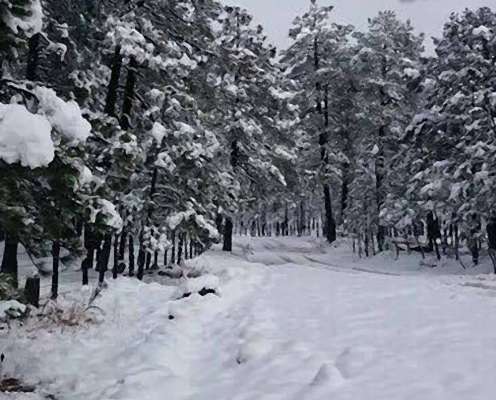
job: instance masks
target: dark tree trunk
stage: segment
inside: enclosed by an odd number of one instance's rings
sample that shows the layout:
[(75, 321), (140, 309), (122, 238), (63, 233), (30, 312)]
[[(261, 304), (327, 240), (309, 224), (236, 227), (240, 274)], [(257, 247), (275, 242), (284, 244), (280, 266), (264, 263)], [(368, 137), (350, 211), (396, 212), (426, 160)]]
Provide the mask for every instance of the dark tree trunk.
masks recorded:
[(138, 262), (138, 264), (137, 279), (142, 280), (144, 275), (144, 271), (146, 260), (146, 252), (145, 250), (142, 235), (139, 240)]
[[(119, 267), (119, 263), (124, 261), (122, 259), (120, 262), (119, 257), (120, 246), (119, 239), (119, 235), (115, 233), (114, 237), (113, 252), (113, 262), (112, 275), (113, 279), (117, 279), (118, 275)], [(125, 241), (125, 236), (120, 235), (121, 241)]]
[(329, 243), (333, 243), (336, 239), (336, 226), (333, 214), (331, 196), (329, 185), (325, 184), (323, 186), (324, 195), (325, 213), (324, 234), (326, 238)]
[(105, 113), (111, 116), (115, 116), (115, 110), (117, 101), (119, 84), (122, 66), (121, 46), (117, 45), (115, 48), (111, 69), (111, 75), (110, 80), (108, 86), (106, 99), (105, 106)]
[(24, 296), (27, 302), (31, 305), (37, 308), (39, 307), (40, 293), (40, 279), (39, 275), (34, 277), (29, 277), (27, 278), (24, 290)]
[(127, 241), (127, 236), (126, 231), (123, 230), (120, 236), (119, 248), (118, 259), (119, 263), (123, 263), (125, 259), (125, 252)]
[(105, 278), (105, 274), (108, 269), (109, 260), (112, 248), (112, 234), (106, 234), (105, 237), (102, 248), (99, 260), (98, 261), (99, 281), (98, 279), (99, 285), (103, 285)]
[(132, 234), (130, 234), (128, 238), (128, 257), (129, 267), (128, 272), (129, 276), (134, 276), (135, 261), (134, 250), (134, 239)]
[(176, 235), (174, 229), (171, 234), (172, 247), (171, 250), (171, 265), (174, 265), (176, 262)]
[(232, 251), (232, 242), (233, 226), (233, 222), (231, 217), (226, 217), (225, 222), (224, 230), (224, 234), (223, 251), (230, 252)]
[(146, 257), (145, 270), (149, 270), (151, 265), (151, 259), (152, 255), (151, 254), (148, 250), (146, 253)]
[(51, 299), (56, 300), (58, 296), (59, 273), (60, 253), (60, 248), (61, 248), (59, 240), (55, 240), (52, 244), (52, 266), (51, 289)]
[(88, 274), (88, 270), (93, 268), (95, 254), (95, 250), (97, 246), (97, 242), (94, 232), (92, 232), (91, 228), (87, 225), (84, 230), (84, 243), (86, 251), (86, 256), (82, 263), (82, 285), (88, 285), (89, 283)]
[(343, 164), (342, 173), (343, 174), (342, 179), (341, 202), (341, 222), (344, 222), (345, 214), (346, 210), (348, 206), (349, 182), (349, 171), (350, 167), (348, 163)]
[[(328, 139), (329, 119), (328, 88), (327, 85), (324, 89), (324, 100), (323, 98), (324, 108), (322, 105), (322, 98), (321, 100), (322, 85), (318, 80), (316, 83), (316, 93), (317, 97), (316, 101), (318, 114), (323, 117), (324, 125), (319, 136), (320, 156), (324, 171), (326, 171), (328, 166), (329, 160), (327, 152)], [(325, 212), (324, 231), (324, 235), (331, 244), (336, 238), (336, 226), (332, 211), (332, 202), (330, 189), (328, 184), (324, 182), (323, 188)], [(320, 68), (320, 59), (318, 37), (315, 37), (314, 44), (314, 68), (316, 73)]]
[(167, 267), (168, 263), (168, 250), (165, 250), (164, 253), (164, 267)]
[(178, 252), (177, 257), (177, 263), (180, 264), (182, 260), (183, 250), (184, 234), (179, 234)]
[(4, 252), (0, 272), (5, 273), (11, 275), (15, 287), (18, 288), (18, 265), (17, 256), (19, 241), (17, 236), (6, 233)]
[(135, 95), (135, 91), (137, 71), (138, 65), (134, 57), (131, 57), (129, 62), (128, 73), (126, 83), (122, 113), (120, 122), (122, 130), (128, 130), (131, 126), (131, 114)]
[(193, 243), (194, 241), (190, 239), (189, 246), (189, 251), (191, 260), (194, 257), (193, 252)]
[(152, 265), (152, 269), (157, 270), (155, 269), (159, 269), (158, 260), (158, 250), (155, 250), (154, 253), (154, 260)]
[(216, 227), (219, 234), (222, 234), (222, 230), (223, 216), (219, 213), (218, 213), (215, 220)]
[(38, 73), (39, 60), (40, 48), (40, 43), (42, 36), (40, 33), (35, 33), (29, 40), (29, 45), (27, 61), (26, 70), (26, 79), (31, 81), (35, 81), (39, 80)]

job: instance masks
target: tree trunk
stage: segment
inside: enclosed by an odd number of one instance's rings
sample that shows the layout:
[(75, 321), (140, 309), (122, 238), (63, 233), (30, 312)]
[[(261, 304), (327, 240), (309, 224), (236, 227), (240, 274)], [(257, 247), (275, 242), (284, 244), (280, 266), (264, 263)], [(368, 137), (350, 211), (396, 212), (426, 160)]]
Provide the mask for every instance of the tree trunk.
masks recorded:
[(18, 240), (17, 236), (6, 233), (4, 252), (0, 272), (5, 273), (11, 275), (13, 283), (16, 288), (18, 287), (18, 265), (17, 256), (19, 240)]
[(224, 234), (223, 251), (230, 252), (232, 251), (232, 242), (233, 226), (233, 222), (231, 217), (226, 217), (225, 222), (224, 230)]
[(59, 273), (60, 251), (60, 242), (56, 239), (52, 244), (52, 266), (51, 289), (51, 299), (56, 300), (58, 296)]
[(349, 172), (350, 166), (348, 163), (344, 163), (342, 169), (342, 179), (341, 202), (341, 223), (344, 223), (345, 215), (346, 210), (348, 205), (349, 185)]
[(89, 284), (88, 274), (88, 270), (93, 268), (94, 261), (95, 251), (97, 244), (97, 242), (91, 229), (87, 224), (84, 230), (84, 244), (86, 251), (86, 256), (82, 263), (82, 283), (84, 287)]
[(171, 234), (172, 247), (171, 250), (171, 265), (174, 265), (176, 262), (176, 237), (175, 230), (173, 230)]
[[(119, 267), (119, 263), (124, 261), (119, 261), (119, 252), (120, 250), (119, 235), (117, 234), (114, 235), (113, 256), (113, 262), (112, 275), (113, 279), (117, 279), (118, 275)], [(121, 241), (125, 241), (125, 236), (120, 235)]]
[(182, 260), (183, 252), (183, 246), (184, 238), (184, 234), (180, 233), (179, 236), (178, 250), (177, 257), (177, 263), (180, 264)]
[[(329, 243), (333, 243), (336, 239), (336, 223), (333, 214), (331, 192), (328, 184), (324, 182), (323, 186), (324, 200), (325, 212), (324, 233), (326, 238)], [(327, 150), (328, 139), (329, 119), (328, 89), (326, 85), (325, 89), (324, 102), (324, 129), (320, 136), (319, 142), (321, 147), (321, 159), (324, 165), (324, 169), (327, 169), (329, 161)]]
[(125, 257), (125, 252), (127, 241), (127, 236), (126, 231), (123, 230), (120, 236), (119, 248), (118, 259), (119, 263), (124, 263)]
[(333, 243), (336, 239), (336, 224), (333, 215), (331, 196), (329, 185), (325, 184), (323, 186), (324, 198), (325, 210), (324, 233), (326, 238), (329, 243)]
[(99, 281), (98, 279), (99, 285), (103, 285), (105, 278), (105, 274), (108, 269), (108, 267), (112, 246), (112, 234), (106, 234), (103, 244), (99, 260), (98, 261)]
[(27, 278), (24, 290), (24, 296), (28, 304), (29, 304), (37, 308), (39, 307), (40, 293), (40, 279), (39, 275), (34, 277), (29, 277)]
[(144, 276), (144, 271), (146, 260), (146, 252), (144, 247), (143, 240), (142, 236), (140, 236), (139, 243), (138, 260), (138, 264), (137, 279), (142, 280)]
[(110, 80), (108, 86), (106, 99), (105, 106), (105, 113), (111, 116), (115, 116), (115, 111), (117, 100), (118, 91), (121, 72), (122, 67), (122, 63), (121, 46), (117, 45), (115, 48), (111, 69), (111, 75)]
[(128, 73), (126, 83), (122, 113), (120, 121), (121, 127), (124, 131), (131, 127), (131, 113), (135, 95), (136, 77), (138, 65), (135, 58), (131, 57), (129, 62)]
[(39, 80), (38, 74), (39, 58), (39, 50), (40, 42), (42, 35), (39, 33), (35, 33), (29, 40), (28, 46), (29, 45), (27, 61), (26, 70), (26, 79), (31, 81), (35, 81)]
[(134, 239), (132, 234), (129, 234), (128, 241), (128, 261), (129, 265), (128, 274), (130, 276), (134, 276), (135, 261), (134, 252)]

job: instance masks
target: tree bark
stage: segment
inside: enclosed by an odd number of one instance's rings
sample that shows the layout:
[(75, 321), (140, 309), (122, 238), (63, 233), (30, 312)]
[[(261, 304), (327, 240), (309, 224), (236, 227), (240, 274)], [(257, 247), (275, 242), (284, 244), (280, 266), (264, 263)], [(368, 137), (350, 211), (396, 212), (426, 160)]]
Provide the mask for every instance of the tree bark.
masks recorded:
[(27, 61), (26, 70), (26, 79), (32, 81), (36, 81), (40, 78), (38, 77), (39, 55), (39, 49), (41, 37), (42, 37), (40, 33), (37, 33), (29, 38), (28, 46), (29, 45)]
[(172, 247), (171, 250), (171, 265), (174, 265), (176, 262), (176, 235), (174, 229), (171, 234)]
[(137, 279), (142, 280), (144, 276), (144, 271), (146, 260), (146, 253), (143, 242), (143, 238), (141, 237), (140, 236), (139, 243), (138, 260), (138, 264)]
[(84, 243), (86, 251), (86, 256), (82, 263), (82, 283), (84, 287), (89, 284), (88, 274), (88, 270), (93, 268), (95, 254), (95, 250), (97, 246), (97, 242), (91, 229), (87, 224), (84, 230)]
[(182, 260), (183, 252), (184, 233), (183, 235), (182, 233), (180, 234), (179, 235), (178, 252), (177, 257), (177, 263), (180, 264)]
[(51, 299), (56, 300), (58, 296), (59, 274), (60, 250), (60, 242), (56, 239), (52, 244), (52, 266), (51, 289)]
[[(119, 270), (119, 263), (124, 261), (119, 261), (119, 252), (120, 250), (119, 235), (117, 234), (114, 235), (113, 256), (113, 262), (112, 275), (113, 279), (117, 279)], [(125, 236), (121, 236), (121, 241), (125, 241)]]
[(128, 272), (129, 276), (134, 276), (135, 261), (134, 250), (134, 239), (132, 234), (129, 234), (128, 241), (128, 257), (129, 267)]
[(121, 127), (124, 131), (131, 127), (131, 114), (135, 95), (136, 77), (138, 65), (135, 58), (131, 56), (129, 64), (123, 103), (122, 113), (120, 121)]
[(16, 235), (12, 235), (6, 232), (4, 252), (0, 272), (11, 275), (13, 283), (16, 288), (18, 287), (18, 263), (17, 256), (19, 241)]
[(233, 222), (231, 217), (226, 217), (225, 222), (224, 230), (224, 234), (223, 251), (230, 252), (232, 251), (232, 238), (233, 226)]
[(108, 269), (108, 267), (112, 246), (112, 234), (106, 234), (105, 237), (102, 248), (99, 260), (98, 261), (99, 267), (98, 265), (99, 277), (99, 285), (103, 285), (105, 278), (105, 274)]
[[(328, 183), (324, 183), (323, 188), (325, 212), (324, 231), (324, 235), (329, 243), (333, 243), (336, 239), (336, 225), (333, 213), (331, 193), (330, 188)], [(328, 89), (326, 85), (325, 89), (324, 102), (324, 128), (320, 136), (319, 141), (321, 152), (321, 160), (323, 163), (324, 169), (327, 169), (329, 161), (327, 150), (328, 139), (329, 119)]]
[(108, 86), (106, 99), (105, 106), (105, 113), (111, 116), (115, 116), (115, 111), (117, 100), (119, 84), (122, 66), (121, 46), (117, 45), (115, 48), (111, 69), (111, 75), (110, 80)]

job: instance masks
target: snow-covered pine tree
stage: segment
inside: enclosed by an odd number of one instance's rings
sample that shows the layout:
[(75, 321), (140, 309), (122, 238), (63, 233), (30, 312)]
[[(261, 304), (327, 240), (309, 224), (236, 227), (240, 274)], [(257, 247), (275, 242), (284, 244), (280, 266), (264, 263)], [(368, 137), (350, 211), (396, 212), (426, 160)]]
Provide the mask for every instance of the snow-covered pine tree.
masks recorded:
[[(392, 161), (398, 150), (398, 144), (416, 109), (416, 95), (410, 84), (420, 77), (420, 61), (423, 48), (423, 36), (415, 34), (409, 21), (401, 22), (392, 11), (385, 11), (369, 21), (369, 28), (366, 33), (355, 32), (356, 46), (356, 55), (353, 59), (356, 87), (359, 92), (358, 108), (356, 112), (359, 118), (360, 133), (355, 144), (355, 151), (358, 165), (357, 178), (353, 182), (350, 191), (355, 193), (356, 210), (349, 210), (350, 215), (355, 215), (349, 222), (353, 231), (359, 231), (369, 238), (375, 236), (379, 252), (383, 250), (386, 236), (386, 228), (383, 211), (387, 194), (402, 192), (395, 185), (401, 185), (401, 178), (394, 174)], [(370, 197), (371, 192), (375, 192), (375, 197)], [(362, 192), (364, 199), (359, 199)], [(366, 207), (367, 213), (363, 214)]]
[(494, 93), (496, 78), (494, 63), (496, 56), (496, 14), (487, 7), (476, 10), (466, 10), (460, 14), (452, 14), (443, 31), (443, 36), (435, 41), (437, 58), (433, 61), (431, 71), (423, 83), (428, 89), (427, 103), (424, 110), (416, 115), (409, 129), (409, 141), (411, 157), (417, 172), (411, 180), (409, 192), (415, 196), (417, 211), (421, 213), (431, 211), (438, 215), (445, 227), (450, 225), (459, 226), (477, 261), (478, 243), (481, 232), (481, 221), (494, 211), (494, 165), (495, 153), (494, 140), (496, 132), (495, 118), (496, 114), (496, 97)]
[(287, 76), (296, 82), (298, 96), (295, 100), (301, 112), (300, 141), (300, 146), (304, 154), (304, 170), (310, 178), (315, 178), (311, 191), (316, 189), (315, 185), (321, 185), (323, 196), (324, 211), (323, 225), (324, 235), (330, 243), (336, 240), (336, 225), (332, 193), (337, 194), (338, 190), (331, 190), (331, 184), (334, 188), (339, 181), (340, 170), (336, 166), (342, 158), (338, 149), (331, 144), (336, 138), (331, 135), (331, 128), (329, 80), (339, 78), (334, 75), (339, 68), (342, 61), (340, 54), (347, 45), (347, 38), (352, 28), (333, 23), (331, 15), (333, 6), (319, 6), (315, 0), (311, 0), (310, 8), (304, 15), (296, 18), (290, 33), (293, 43), (283, 54), (281, 61), (285, 68)]

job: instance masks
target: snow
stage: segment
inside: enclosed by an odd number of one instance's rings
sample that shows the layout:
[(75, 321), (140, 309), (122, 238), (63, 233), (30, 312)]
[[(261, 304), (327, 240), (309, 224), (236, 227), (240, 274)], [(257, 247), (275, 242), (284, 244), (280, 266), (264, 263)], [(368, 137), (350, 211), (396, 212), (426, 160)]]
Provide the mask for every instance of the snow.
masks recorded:
[(20, 30), (24, 31), (29, 37), (33, 35), (42, 31), (43, 25), (43, 12), (41, 2), (40, 0), (31, 0), (28, 4), (28, 10), (27, 8), (28, 15), (21, 18), (14, 16), (7, 11), (6, 17), (3, 21), (10, 29), (16, 33), (19, 33), (19, 29)]
[(85, 141), (91, 134), (91, 124), (83, 118), (81, 114), (81, 110), (78, 104), (74, 101), (70, 101), (66, 102), (57, 96), (54, 90), (42, 87), (37, 87), (34, 92), (39, 101), (39, 108), (38, 113), (45, 115), (55, 129), (57, 129), (70, 143), (77, 144)]
[(105, 221), (106, 225), (120, 231), (123, 225), (123, 222), (121, 217), (117, 210), (115, 205), (109, 201), (105, 199), (98, 199), (98, 201), (100, 208), (99, 212), (105, 216)]
[(19, 317), (25, 313), (27, 308), (24, 304), (22, 304), (15, 300), (10, 300), (8, 301), (0, 301), (0, 321), (8, 319), (13, 316)]
[[(446, 258), (436, 269), (420, 265), (420, 255), (403, 255), (397, 260), (389, 253), (362, 260), (353, 255), (346, 239), (329, 247), (314, 238), (244, 238), (235, 239), (233, 255), (215, 250), (187, 263), (187, 267), (202, 272), (199, 278), (179, 280), (167, 286), (124, 278), (109, 282), (109, 286), (94, 303), (100, 309), (98, 323), (75, 327), (49, 327), (33, 322), (0, 335), (0, 347), (6, 355), (4, 374), (12, 374), (38, 386), (38, 400), (46, 395), (74, 400), (139, 399), (208, 400), (212, 399), (249, 400), (351, 400), (360, 399), (485, 400), (490, 399), (496, 386), (492, 378), (496, 362), (495, 330), (496, 280), (486, 264), (464, 271), (459, 264)], [(194, 292), (207, 286), (213, 287), (219, 294), (177, 296), (186, 291)], [(71, 301), (80, 303), (86, 294), (80, 292)], [(61, 304), (70, 304), (70, 298), (63, 298)], [(15, 395), (5, 395), (7, 399), (20, 399)]]
[(489, 41), (494, 35), (491, 29), (485, 26), (482, 25), (478, 27), (473, 29), (473, 32), (472, 32), (474, 36), (482, 37), (487, 40)]
[(46, 166), (53, 160), (55, 152), (54, 145), (51, 138), (51, 132), (52, 128), (50, 122), (43, 116), (30, 113), (23, 105), (13, 104), (4, 104), (0, 103), (0, 159), (9, 164), (20, 162), (22, 166), (34, 168)]
[(156, 121), (153, 125), (151, 132), (150, 132), (153, 138), (155, 139), (157, 147), (160, 147), (162, 143), (163, 138), (167, 135), (167, 131), (165, 127), (161, 124), (157, 122)]

